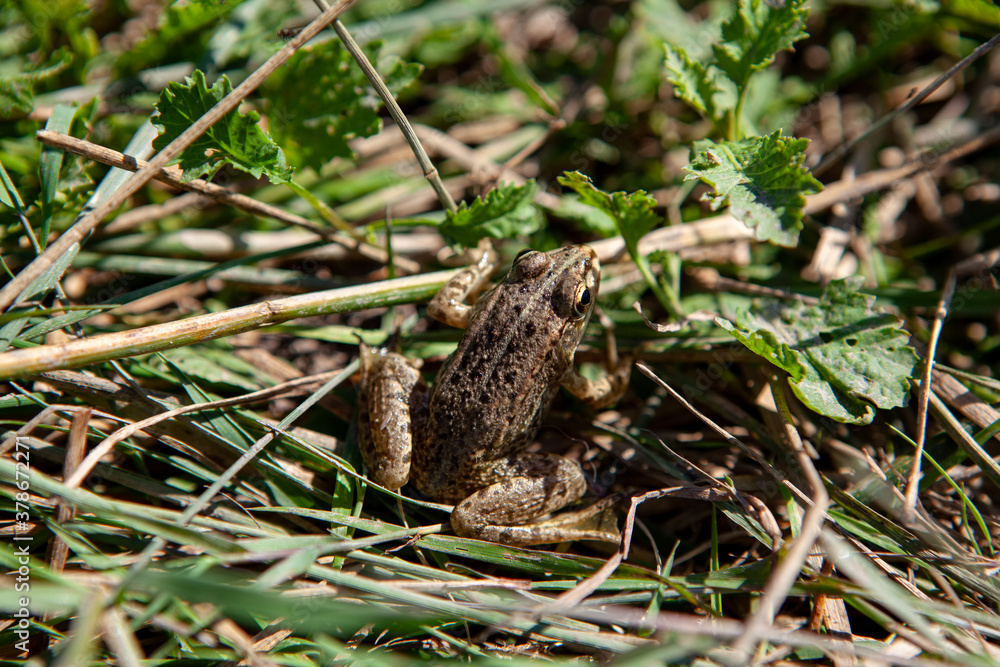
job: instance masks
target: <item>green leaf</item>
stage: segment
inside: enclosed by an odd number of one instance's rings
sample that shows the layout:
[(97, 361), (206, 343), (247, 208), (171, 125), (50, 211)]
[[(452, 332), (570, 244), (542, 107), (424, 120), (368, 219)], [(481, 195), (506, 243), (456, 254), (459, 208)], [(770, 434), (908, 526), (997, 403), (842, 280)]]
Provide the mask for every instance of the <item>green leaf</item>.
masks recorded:
[(491, 35), (491, 41), (500, 65), (501, 73), (505, 81), (523, 92), (528, 98), (532, 106), (541, 108), (544, 112), (555, 118), (560, 116), (560, 110), (554, 105), (552, 100), (539, 83), (521, 56), (514, 56), (513, 53), (519, 53), (520, 50), (509, 50), (496, 35)]
[[(93, 183), (85, 170), (83, 160), (72, 156), (64, 160), (64, 151), (45, 146), (42, 151), (39, 169), (40, 192), (38, 202), (40, 214), (39, 243), (45, 248), (55, 215), (64, 211), (75, 214), (84, 203), (80, 200), (85, 193), (89, 196)], [(86, 136), (87, 128), (91, 127), (97, 111), (97, 97), (79, 106), (55, 105), (46, 125), (46, 129), (78, 137)]]
[(536, 186), (532, 179), (523, 185), (502, 184), (487, 193), (484, 198), (476, 198), (470, 205), (462, 201), (457, 211), (448, 213), (445, 221), (439, 226), (439, 230), (449, 243), (473, 247), (481, 238), (509, 238), (527, 235), (539, 230), (542, 226), (543, 218), (533, 202)]
[(226, 386), (249, 392), (259, 390), (262, 386), (259, 380), (254, 376), (259, 374), (259, 370), (237, 357), (206, 346), (188, 346), (164, 351), (161, 355), (188, 377), (202, 380), (214, 386)]
[(808, 12), (804, 5), (806, 0), (785, 0), (781, 2), (762, 0), (740, 0), (738, 9), (733, 17), (722, 25), (722, 41), (712, 45), (717, 65), (741, 89), (745, 87), (752, 73), (761, 70), (773, 62), (775, 54), (783, 50), (790, 50), (795, 42), (809, 36), (803, 29)]
[(580, 196), (580, 201), (605, 213), (613, 220), (630, 251), (636, 247), (639, 239), (654, 228), (662, 217), (653, 210), (657, 202), (644, 191), (640, 190), (632, 193), (618, 192), (608, 194), (594, 187), (591, 180), (581, 172), (567, 172), (558, 178), (559, 183), (576, 191)]
[[(247, 15), (243, 11), (234, 21), (229, 16), (239, 3), (220, 0), (214, 3), (176, 2), (165, 4), (154, 27), (144, 32), (140, 39), (114, 60), (113, 80), (125, 80), (147, 69), (169, 62), (193, 60), (208, 52), (208, 41), (211, 31), (225, 25), (228, 19), (233, 26), (239, 20), (241, 28), (246, 27)], [(231, 50), (243, 35), (243, 30), (221, 30)], [(272, 21), (281, 22), (288, 18), (276, 3), (267, 3)], [(221, 67), (226, 63), (226, 56), (217, 49), (209, 56), (214, 66)], [(258, 38), (259, 43), (266, 41)]]
[[(25, 302), (37, 297), (43, 296), (53, 289), (72, 262), (79, 250), (79, 245), (74, 243), (61, 255), (40, 275), (21, 291), (15, 299), (15, 303)], [(26, 319), (18, 318), (7, 322), (0, 327), (0, 353), (4, 352), (17, 337), (24, 327), (30, 322)], [(22, 309), (15, 309), (12, 313)]]
[(557, 217), (574, 221), (584, 230), (605, 237), (610, 237), (617, 234), (617, 227), (614, 220), (604, 212), (581, 202), (577, 197), (565, 196), (560, 199), (558, 206), (552, 211)]
[(691, 58), (683, 48), (664, 44), (665, 54), (665, 65), (668, 72), (668, 80), (674, 85), (674, 95), (708, 118), (714, 120), (720, 120), (727, 111), (733, 108), (736, 99), (716, 99), (732, 92), (732, 83), (721, 70), (711, 65), (707, 66)]
[[(383, 124), (378, 114), (383, 103), (350, 55), (336, 39), (296, 53), (261, 90), (272, 106), (269, 114), (270, 128), (278, 142), (287, 149), (293, 164), (311, 167), (318, 171), (332, 159), (338, 157), (350, 158), (354, 155), (347, 142), (355, 137), (367, 137), (379, 132)], [(378, 59), (380, 42), (373, 42), (364, 47), (368, 59), (377, 65), (377, 69), (392, 94), (396, 95), (410, 85), (420, 74), (423, 66), (418, 63), (407, 63), (396, 56)]]
[(73, 54), (64, 47), (60, 47), (42, 64), (28, 67), (26, 72), (7, 77), (0, 78), (0, 117), (9, 117), (17, 115), (30, 113), (34, 107), (34, 88), (35, 84), (56, 76), (68, 67), (73, 61)]
[[(267, 133), (258, 126), (259, 115), (254, 110), (245, 115), (233, 110), (213, 125), (174, 161), (184, 170), (183, 181), (189, 181), (198, 178), (210, 179), (225, 163), (259, 178), (263, 175), (276, 185), (291, 180), (292, 169), (286, 165), (283, 152)], [(222, 75), (211, 88), (207, 87), (204, 75), (200, 70), (195, 70), (185, 83), (170, 82), (162, 93), (156, 106), (157, 112), (150, 121), (163, 129), (153, 143), (155, 150), (162, 150), (231, 91), (232, 87), (227, 77)]]
[(0, 117), (9, 117), (19, 114), (27, 114), (32, 111), (34, 102), (33, 93), (33, 81), (23, 75), (0, 78)]
[(613, 220), (624, 241), (628, 252), (657, 298), (667, 311), (676, 314), (680, 313), (680, 304), (674, 296), (666, 291), (653, 274), (647, 258), (639, 253), (638, 243), (641, 238), (655, 227), (662, 217), (653, 210), (657, 202), (644, 191), (640, 190), (633, 193), (617, 192), (609, 194), (594, 187), (591, 180), (581, 172), (567, 172), (558, 178), (559, 183), (576, 191), (580, 196), (580, 203), (593, 207)]
[(823, 187), (803, 165), (808, 140), (783, 137), (780, 129), (770, 135), (717, 143), (709, 139), (694, 142), (691, 153), (691, 162), (686, 168), (690, 173), (686, 180), (699, 178), (713, 187), (716, 193), (704, 195), (714, 211), (727, 204), (732, 214), (753, 229), (757, 239), (788, 247), (795, 247), (802, 224), (802, 212), (805, 202), (804, 194), (818, 192)]
[[(49, 236), (53, 205), (59, 183), (59, 175), (63, 162), (64, 152), (44, 145), (42, 152), (39, 168), (39, 177), (41, 188), (39, 199), (40, 207), (41, 227), (40, 242), (44, 248)], [(74, 116), (74, 108), (61, 104), (56, 104), (46, 124), (46, 129), (57, 132), (68, 133)]]
[(753, 309), (738, 311), (734, 323), (719, 317), (716, 322), (752, 351), (789, 373), (792, 390), (810, 409), (840, 422), (862, 424), (871, 423), (876, 408), (889, 409), (905, 405), (909, 389), (909, 381), (918, 358), (913, 349), (907, 345), (909, 336), (896, 316), (873, 309), (875, 297), (859, 293), (861, 278), (832, 282), (818, 305), (808, 307), (800, 303), (792, 306), (774, 302), (757, 304)]

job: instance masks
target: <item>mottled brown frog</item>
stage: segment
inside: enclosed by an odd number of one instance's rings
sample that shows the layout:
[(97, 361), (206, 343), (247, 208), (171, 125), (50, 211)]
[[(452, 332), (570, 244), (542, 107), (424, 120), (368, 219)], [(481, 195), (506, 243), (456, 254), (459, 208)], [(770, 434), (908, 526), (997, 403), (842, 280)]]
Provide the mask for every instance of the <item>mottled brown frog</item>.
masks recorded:
[(456, 505), (450, 520), (455, 533), (517, 546), (583, 539), (618, 541), (618, 529), (606, 502), (544, 520), (537, 520), (581, 498), (587, 486), (580, 464), (553, 454), (525, 452), (560, 385), (596, 408), (617, 400), (627, 385), (631, 363), (623, 363), (599, 381), (588, 380), (574, 369), (574, 356), (596, 304), (600, 277), (599, 259), (589, 246), (579, 245), (547, 252), (525, 250), (517, 256), (507, 276), (470, 306), (467, 301), (484, 287), (495, 265), (490, 252), (476, 264), (461, 271), (441, 289), (428, 307), (431, 317), (467, 330), (456, 351), (444, 362), (430, 391), (416, 368), (404, 356), (382, 350), (364, 350), (359, 431), (363, 457), (373, 480), (394, 491), (410, 480), (425, 497)]

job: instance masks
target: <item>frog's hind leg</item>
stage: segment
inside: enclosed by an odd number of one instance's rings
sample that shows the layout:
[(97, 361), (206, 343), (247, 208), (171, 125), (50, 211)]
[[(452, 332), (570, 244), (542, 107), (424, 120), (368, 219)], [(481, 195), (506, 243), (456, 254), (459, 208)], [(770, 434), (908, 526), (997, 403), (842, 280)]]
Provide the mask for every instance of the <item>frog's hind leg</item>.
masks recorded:
[(429, 399), (429, 391), (419, 371), (402, 355), (384, 350), (372, 350), (362, 345), (361, 354), (363, 379), (359, 396), (358, 442), (370, 479), (391, 490), (396, 490), (405, 485), (409, 478), (414, 436), (423, 428)]
[(611, 504), (601, 502), (578, 511), (559, 514), (550, 519), (534, 522), (530, 520), (553, 512), (579, 499), (586, 491), (586, 481), (578, 464), (559, 456), (548, 454), (525, 454), (496, 466), (486, 481), (488, 485), (459, 502), (451, 516), (451, 525), (456, 534), (517, 546), (523, 546), (579, 540), (619, 541), (620, 537)]

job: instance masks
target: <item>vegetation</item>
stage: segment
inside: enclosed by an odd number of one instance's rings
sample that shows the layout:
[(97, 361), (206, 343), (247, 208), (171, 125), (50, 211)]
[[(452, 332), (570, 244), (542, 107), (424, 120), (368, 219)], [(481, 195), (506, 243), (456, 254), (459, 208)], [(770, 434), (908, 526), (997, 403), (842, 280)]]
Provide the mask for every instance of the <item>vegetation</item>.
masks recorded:
[[(635, 0), (629, 3), (378, 1), (326, 5), (307, 26), (293, 3), (265, 0), (107, 3), (17, 1), (0, 8), (0, 252), (7, 281), (0, 289), (0, 503), (4, 508), (2, 664), (294, 665), (563, 662), (658, 664), (994, 665), (1000, 662), (1000, 590), (996, 576), (1000, 509), (997, 255), (1000, 127), (1000, 9), (985, 0), (840, 2)], [(636, 361), (629, 391), (616, 407), (595, 413), (568, 395), (558, 396), (536, 445), (581, 461), (595, 497), (621, 494), (622, 544), (572, 543), (530, 550), (458, 537), (448, 528), (449, 507), (367, 482), (356, 442), (358, 345), (396, 345), (432, 378), (462, 333), (429, 321), (422, 306), (485, 239), (509, 262), (521, 250), (590, 242), (602, 259), (601, 309), (576, 357), (589, 374), (618, 352)]]

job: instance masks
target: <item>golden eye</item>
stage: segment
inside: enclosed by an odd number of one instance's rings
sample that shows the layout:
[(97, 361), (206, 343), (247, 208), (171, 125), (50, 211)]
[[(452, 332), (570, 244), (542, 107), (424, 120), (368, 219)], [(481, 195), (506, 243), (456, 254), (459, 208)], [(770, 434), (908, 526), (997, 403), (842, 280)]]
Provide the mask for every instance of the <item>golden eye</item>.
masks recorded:
[(578, 316), (582, 316), (586, 314), (587, 310), (591, 304), (592, 297), (589, 288), (582, 283), (577, 289), (573, 304), (574, 310)]

